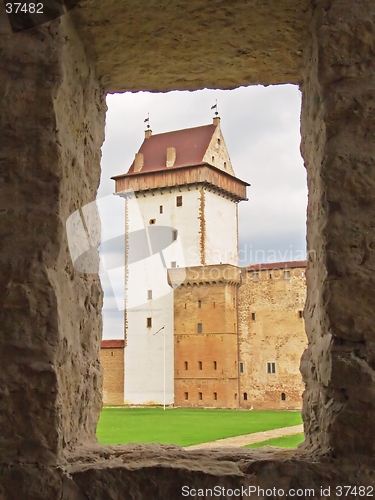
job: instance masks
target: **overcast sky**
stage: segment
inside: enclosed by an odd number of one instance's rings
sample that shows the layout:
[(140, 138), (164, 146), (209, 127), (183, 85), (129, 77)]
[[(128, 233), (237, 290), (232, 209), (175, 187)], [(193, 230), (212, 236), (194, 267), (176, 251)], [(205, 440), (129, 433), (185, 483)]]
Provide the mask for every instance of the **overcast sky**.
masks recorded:
[[(307, 198), (306, 173), (300, 153), (300, 122), (301, 94), (296, 86), (289, 85), (264, 87), (255, 86), (228, 91), (216, 90), (205, 90), (193, 92), (173, 92), (162, 94), (153, 94), (144, 92), (109, 95), (107, 99), (106, 138), (102, 150), (102, 177), (98, 195), (103, 229), (103, 240), (112, 238), (120, 233), (112, 228), (124, 228), (123, 203), (113, 196), (114, 182), (109, 177), (127, 172), (144, 138), (145, 120), (149, 113), (151, 128), (154, 134), (212, 123), (213, 112), (210, 107), (217, 101), (222, 130), (236, 176), (252, 185), (247, 190), (249, 201), (239, 203), (239, 265), (244, 266), (251, 263), (297, 260), (305, 259), (306, 208)], [(123, 272), (112, 270), (110, 280), (104, 271), (101, 276), (105, 297), (103, 315), (104, 323), (103, 338), (123, 338), (123, 315), (114, 299), (114, 275), (119, 287), (123, 286)], [(112, 259), (118, 255), (119, 248), (112, 248)]]

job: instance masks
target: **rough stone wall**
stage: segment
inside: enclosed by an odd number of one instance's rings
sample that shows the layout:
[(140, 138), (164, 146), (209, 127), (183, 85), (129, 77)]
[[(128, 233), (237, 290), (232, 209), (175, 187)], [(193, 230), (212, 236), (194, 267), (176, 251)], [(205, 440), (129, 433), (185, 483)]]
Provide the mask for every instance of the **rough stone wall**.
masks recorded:
[(89, 50), (96, 62), (96, 67), (104, 85), (110, 92), (147, 90), (162, 91), (175, 89), (192, 90), (199, 88), (234, 88), (242, 85), (257, 84), (273, 84), (289, 82), (299, 83), (301, 79), (302, 53), (304, 47), (310, 0), (270, 0), (266, 2), (251, 0), (244, 2), (209, 2), (205, 0), (178, 0), (170, 1), (148, 0), (146, 9), (142, 2), (131, 0), (116, 2), (112, 0), (102, 0), (98, 9), (96, 0), (81, 0), (72, 13)]
[(307, 389), (304, 395), (303, 415), (308, 444), (322, 450), (331, 450), (340, 454), (358, 452), (372, 454), (375, 448), (374, 440), (375, 402), (374, 391), (375, 369), (375, 310), (373, 303), (375, 248), (374, 172), (375, 144), (372, 139), (375, 131), (374, 111), (375, 83), (374, 33), (375, 19), (375, 7), (372, 1), (349, 2), (342, 0), (316, 2), (309, 33), (309, 42), (304, 54), (305, 71), (303, 88), (302, 117), (302, 151), (307, 169), (309, 194), (307, 239), (310, 252), (307, 274), (307, 286), (308, 292), (305, 316), (309, 345), (303, 359), (302, 370)]
[[(243, 365), (243, 373), (240, 373), (240, 403), (242, 408), (267, 409), (302, 409), (302, 395), (304, 388), (299, 370), (300, 360), (307, 343), (303, 320), (299, 313), (303, 311), (306, 295), (306, 287), (304, 274), (305, 268), (289, 269), (290, 279), (284, 279), (284, 269), (265, 270), (258, 273), (259, 281), (253, 281), (253, 273), (243, 270), (243, 281), (239, 289), (239, 360)], [(267, 363), (275, 363), (275, 373), (267, 373)], [(281, 393), (285, 393), (285, 401), (281, 397)], [(248, 395), (244, 401), (244, 393)]]
[(53, 462), (61, 457), (63, 449), (95, 438), (95, 428), (101, 406), (101, 372), (98, 357), (98, 349), (101, 331), (101, 319), (98, 313), (102, 303), (101, 287), (97, 275), (82, 275), (74, 270), (68, 251), (65, 224), (67, 218), (73, 211), (94, 200), (99, 179), (100, 163), (100, 148), (103, 138), (105, 104), (103, 92), (95, 77), (94, 69), (87, 61), (83, 47), (67, 17), (61, 18), (45, 26), (16, 34), (11, 33), (5, 17), (5, 12), (2, 8), (0, 13), (1, 39), (0, 57), (2, 68), (0, 75), (1, 110), (0, 231), (1, 235), (0, 284), (0, 392), (1, 426), (0, 461)]
[[(238, 359), (236, 294), (236, 285), (217, 283), (202, 283), (200, 284), (181, 286), (174, 291), (174, 321), (175, 343), (174, 353), (175, 365), (175, 406), (190, 406), (237, 407), (238, 379), (237, 365)], [(198, 333), (198, 323), (202, 323), (202, 334)], [(189, 399), (184, 399), (187, 391)], [(203, 399), (198, 399), (201, 391)], [(188, 362), (188, 369), (185, 368), (185, 362)], [(215, 392), (217, 399), (213, 398)]]
[(100, 360), (103, 372), (103, 405), (124, 405), (124, 348), (101, 348), (100, 353)]
[[(62, 222), (69, 210), (60, 202), (65, 195), (80, 202), (91, 201), (98, 182), (99, 139), (91, 130), (103, 131), (103, 100), (90, 65), (83, 59), (67, 82), (62, 76), (69, 65), (79, 61), (80, 45), (65, 19), (13, 37), (0, 9), (1, 51), (1, 147), (1, 214), (7, 214), (7, 222), (1, 221), (1, 390), (2, 430), (0, 494), (4, 499), (78, 498), (177, 498), (181, 481), (204, 487), (252, 485), (266, 487), (331, 487), (346, 484), (374, 487), (373, 431), (374, 413), (373, 376), (373, 242), (374, 86), (374, 44), (375, 4), (369, 0), (319, 0), (302, 2), (231, 2), (229, 14), (210, 2), (184, 2), (202, 14), (200, 27), (181, 29), (181, 19), (196, 18), (194, 11), (178, 11), (168, 28), (153, 11), (136, 2), (135, 9), (146, 13), (146, 23), (135, 22), (130, 3), (107, 1), (98, 8), (95, 0), (85, 0), (76, 18), (86, 43), (102, 71), (98, 73), (108, 90), (150, 88), (157, 90), (279, 82), (303, 82), (302, 150), (308, 170), (309, 196), (308, 221), (308, 246), (317, 253), (310, 260), (307, 275), (308, 298), (305, 315), (309, 344), (302, 367), (307, 387), (303, 406), (308, 451), (249, 452), (245, 451), (184, 452), (174, 447), (133, 447), (122, 449), (99, 449), (87, 454), (72, 453), (70, 468), (44, 466), (58, 455), (62, 446), (92, 434), (98, 411), (93, 372), (97, 371), (97, 325), (87, 351), (78, 347), (82, 336), (75, 329), (75, 318), (82, 315), (81, 333), (88, 315), (82, 310), (91, 282), (68, 269)], [(85, 98), (70, 109), (53, 109), (51, 93), (76, 83), (75, 92)], [(85, 138), (90, 152), (90, 134), (93, 138), (91, 171), (64, 162), (66, 152), (82, 148)], [(72, 275), (72, 307), (65, 309), (63, 298)], [(67, 373), (70, 360), (72, 374), (64, 390), (62, 373)], [(91, 294), (94, 311), (100, 302), (94, 287)], [(182, 4), (158, 2), (161, 17), (166, 7)], [(149, 40), (148, 58), (138, 43)], [(85, 125), (83, 115), (92, 105), (92, 113)], [(166, 66), (152, 64), (155, 53)], [(61, 363), (65, 344), (68, 363)], [(118, 43), (130, 34), (130, 44)], [(295, 60), (302, 47), (304, 60)], [(88, 398), (79, 399), (85, 386)], [(163, 50), (164, 37), (171, 50)], [(214, 45), (219, 33), (223, 44)], [(82, 386), (77, 388), (78, 371)], [(227, 38), (221, 35), (228, 25)], [(66, 428), (72, 415), (71, 430)], [(70, 127), (76, 116), (76, 128)], [(195, 44), (185, 43), (196, 37)]]

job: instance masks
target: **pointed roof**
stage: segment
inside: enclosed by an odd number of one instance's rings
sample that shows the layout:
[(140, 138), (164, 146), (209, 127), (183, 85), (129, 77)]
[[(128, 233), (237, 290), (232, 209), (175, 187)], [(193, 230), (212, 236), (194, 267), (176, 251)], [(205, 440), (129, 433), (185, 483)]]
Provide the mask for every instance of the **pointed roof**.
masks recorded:
[[(187, 166), (201, 165), (203, 162), (203, 158), (208, 148), (216, 127), (215, 125), (212, 124), (193, 128), (185, 129), (158, 134), (145, 138), (138, 152), (144, 155), (144, 163), (142, 169), (142, 173), (158, 171)], [(171, 147), (176, 149), (176, 160), (173, 167), (166, 167), (166, 150)], [(134, 160), (128, 171), (128, 175), (134, 173), (139, 173), (134, 171)]]

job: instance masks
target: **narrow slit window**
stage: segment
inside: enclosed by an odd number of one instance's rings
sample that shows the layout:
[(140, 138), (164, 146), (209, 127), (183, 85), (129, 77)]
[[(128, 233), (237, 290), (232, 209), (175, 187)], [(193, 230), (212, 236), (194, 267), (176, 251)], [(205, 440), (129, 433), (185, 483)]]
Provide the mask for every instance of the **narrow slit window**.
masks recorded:
[(253, 281), (259, 281), (259, 273), (257, 272), (253, 272)]
[(198, 308), (201, 308), (201, 300), (198, 300)]
[(163, 205), (160, 205), (159, 209), (159, 213), (162, 214), (163, 214)]
[(275, 362), (268, 362), (267, 365), (267, 373), (270, 374), (275, 374), (276, 372), (275, 366)]
[(301, 310), (299, 310), (299, 318), (302, 319), (303, 317), (303, 311)]
[(285, 280), (290, 279), (290, 270), (284, 270), (284, 278)]
[(286, 400), (286, 394), (285, 393), (281, 393), (281, 400), (284, 401)]
[(147, 328), (151, 328), (152, 326), (152, 319), (151, 317), (147, 317), (146, 323), (147, 327)]
[(154, 218), (155, 219), (150, 219), (149, 222), (150, 225), (155, 225), (156, 223), (156, 219)]
[(199, 400), (202, 400), (203, 399), (203, 395), (202, 392), (199, 392)]
[(172, 241), (176, 241), (177, 240), (178, 232), (177, 230), (172, 230)]
[(202, 370), (203, 365), (202, 362), (203, 361), (198, 361), (198, 366), (199, 370)]
[(185, 400), (188, 400), (188, 392), (185, 392), (184, 394)]
[(176, 205), (177, 207), (181, 207), (182, 205), (182, 196), (180, 195), (176, 197)]
[(184, 362), (185, 370), (188, 370), (188, 362), (186, 361)]
[(244, 373), (244, 364), (245, 363), (241, 362), (239, 364), (239, 373)]
[(217, 400), (217, 392), (214, 392), (214, 400)]
[(256, 315), (257, 314), (253, 313), (251, 315), (252, 320), (255, 321), (256, 317)]
[(245, 391), (243, 394), (243, 398), (246, 402), (248, 398), (248, 396), (246, 392)]
[(197, 332), (198, 334), (202, 334), (203, 330), (202, 323), (198, 323), (197, 326)]
[(150, 300), (152, 299), (152, 290), (148, 290), (147, 293), (147, 299)]
[(213, 362), (214, 368), (214, 370), (217, 370), (217, 362), (215, 361)]

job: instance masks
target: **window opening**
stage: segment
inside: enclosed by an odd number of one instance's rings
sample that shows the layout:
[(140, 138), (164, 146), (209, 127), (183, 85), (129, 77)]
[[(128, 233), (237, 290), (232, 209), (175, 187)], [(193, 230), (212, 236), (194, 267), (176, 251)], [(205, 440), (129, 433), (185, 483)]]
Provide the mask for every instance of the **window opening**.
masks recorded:
[(275, 367), (275, 362), (268, 362), (267, 365), (267, 373), (270, 374), (274, 374), (276, 372)]

